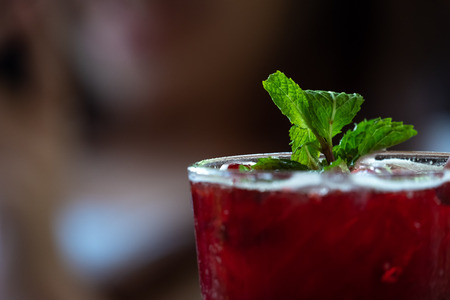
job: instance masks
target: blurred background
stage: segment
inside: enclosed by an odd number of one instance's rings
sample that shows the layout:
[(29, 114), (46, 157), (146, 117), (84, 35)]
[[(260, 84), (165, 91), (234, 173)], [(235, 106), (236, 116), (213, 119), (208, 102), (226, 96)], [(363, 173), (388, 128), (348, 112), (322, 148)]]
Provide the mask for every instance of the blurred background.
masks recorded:
[(450, 151), (450, 2), (442, 0), (435, 1), (239, 0), (217, 1), (195, 0), (0, 0), (0, 299), (154, 299), (159, 300), (200, 299), (196, 265), (192, 213), (186, 167), (192, 162), (209, 157), (260, 152), (289, 151), (288, 120), (279, 113), (260, 84), (272, 71), (281, 70), (305, 88), (361, 93), (366, 100), (356, 121), (380, 116), (415, 125), (420, 135), (399, 147), (406, 149)]

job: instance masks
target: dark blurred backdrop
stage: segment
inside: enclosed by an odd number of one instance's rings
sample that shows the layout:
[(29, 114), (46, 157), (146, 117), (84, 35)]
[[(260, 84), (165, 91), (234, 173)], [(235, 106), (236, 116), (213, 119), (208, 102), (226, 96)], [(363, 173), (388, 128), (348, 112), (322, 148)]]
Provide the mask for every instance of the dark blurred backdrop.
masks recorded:
[(0, 185), (5, 192), (0, 194), (6, 225), (0, 231), (3, 249), (0, 253), (0, 265), (8, 266), (0, 276), (9, 293), (4, 299), (67, 299), (127, 299), (200, 299), (196, 267), (192, 216), (186, 168), (190, 163), (207, 157), (258, 152), (289, 151), (288, 122), (271, 102), (261, 83), (272, 71), (281, 70), (305, 88), (361, 93), (366, 100), (357, 120), (381, 116), (416, 125), (419, 135), (399, 148), (450, 152), (450, 17), (449, 1), (261, 0), (208, 1), (204, 0), (66, 0), (0, 0), (0, 161), (3, 165)]

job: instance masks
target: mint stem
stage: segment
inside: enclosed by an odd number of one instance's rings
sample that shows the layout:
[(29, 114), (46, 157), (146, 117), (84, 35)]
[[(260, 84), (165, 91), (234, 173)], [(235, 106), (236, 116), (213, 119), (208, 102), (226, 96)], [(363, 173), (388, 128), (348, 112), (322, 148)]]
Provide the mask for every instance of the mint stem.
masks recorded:
[(335, 158), (331, 148), (327, 146), (324, 148), (322, 148), (322, 152), (324, 155), (328, 163), (329, 164), (330, 164), (335, 161)]
[(333, 146), (328, 143), (327, 142), (323, 137), (318, 134), (317, 134), (315, 130), (313, 130), (313, 132), (319, 142), (321, 146), (321, 151), (324, 155), (328, 163), (329, 164), (330, 164), (335, 161), (335, 158), (333, 153), (332, 150)]

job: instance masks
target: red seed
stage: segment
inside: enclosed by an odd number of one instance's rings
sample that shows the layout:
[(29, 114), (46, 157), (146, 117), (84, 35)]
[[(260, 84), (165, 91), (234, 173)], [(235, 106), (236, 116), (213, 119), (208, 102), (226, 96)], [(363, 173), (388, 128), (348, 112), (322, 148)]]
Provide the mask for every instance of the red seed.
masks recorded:
[(402, 272), (403, 271), (401, 267), (391, 267), (384, 273), (381, 280), (386, 283), (393, 283), (397, 282)]

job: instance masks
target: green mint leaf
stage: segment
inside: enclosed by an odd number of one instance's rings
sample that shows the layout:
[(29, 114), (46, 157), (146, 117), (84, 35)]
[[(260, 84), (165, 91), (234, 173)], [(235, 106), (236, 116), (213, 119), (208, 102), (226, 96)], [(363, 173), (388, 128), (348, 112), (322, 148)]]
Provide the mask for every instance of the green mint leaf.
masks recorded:
[(371, 152), (377, 151), (391, 147), (401, 143), (416, 135), (417, 132), (412, 125), (404, 125), (403, 122), (393, 122), (391, 118), (377, 118), (370, 120), (365, 120), (355, 125), (354, 129), (346, 132), (342, 138), (339, 145), (335, 146), (333, 150), (336, 156), (346, 161), (352, 166), (358, 158)]
[(257, 162), (257, 163), (252, 166), (251, 165), (251, 169), (258, 170), (308, 170), (308, 167), (300, 163), (293, 160), (277, 158), (269, 157), (265, 158), (260, 158)]
[(304, 128), (309, 127), (305, 124), (303, 112), (303, 106), (307, 104), (304, 92), (294, 81), (278, 70), (277, 72), (272, 74), (263, 82), (263, 86), (271, 97), (273, 101), (285, 116), (287, 116), (291, 123)]
[(340, 133), (343, 127), (351, 123), (358, 111), (359, 111), (364, 100), (362, 96), (355, 93), (353, 94), (339, 93), (328, 91), (319, 91), (307, 90), (305, 91), (308, 104), (308, 112), (305, 114), (309, 120), (307, 122), (314, 131), (320, 136), (324, 138), (328, 146), (332, 146), (332, 139), (336, 134)]
[(292, 153), (291, 159), (296, 161), (309, 167), (309, 169), (313, 169), (315, 170), (319, 169), (320, 144), (315, 135), (310, 130), (293, 125), (290, 130), (289, 134), (290, 134)]
[(329, 165), (328, 166), (324, 166), (323, 171), (331, 172), (350, 173), (350, 171), (347, 165), (347, 162), (340, 157), (339, 156), (336, 160)]
[(250, 166), (244, 165), (239, 165), (239, 171), (243, 172), (247, 171), (251, 171), (252, 168)]

